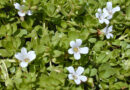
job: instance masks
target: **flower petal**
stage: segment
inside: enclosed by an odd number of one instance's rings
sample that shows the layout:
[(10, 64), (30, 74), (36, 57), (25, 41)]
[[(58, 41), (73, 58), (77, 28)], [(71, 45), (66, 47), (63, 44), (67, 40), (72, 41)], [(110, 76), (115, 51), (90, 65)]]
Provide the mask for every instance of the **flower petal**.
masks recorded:
[(79, 76), (79, 78), (82, 82), (86, 82), (87, 81), (87, 77), (85, 76), (81, 76), (83, 75)]
[(81, 57), (79, 51), (78, 53), (74, 53), (74, 58), (77, 60), (81, 59), (79, 58)]
[(28, 65), (28, 63), (26, 62), (21, 62), (20, 65), (22, 67), (27, 67)]
[(99, 13), (94, 14), (96, 15), (96, 18), (99, 18)]
[(109, 20), (105, 19), (104, 18), (104, 22), (108, 25), (109, 24)]
[(17, 9), (20, 10), (20, 6), (21, 7), (19, 3), (15, 3), (14, 5), (16, 10)]
[(19, 11), (18, 14), (20, 17), (23, 17), (27, 14), (25, 12)]
[(120, 7), (118, 6), (112, 9), (112, 13), (114, 13), (118, 11), (120, 11)]
[(26, 0), (23, 0), (23, 2), (26, 2)]
[(113, 34), (109, 33), (106, 35), (107, 40), (108, 38), (109, 40), (111, 36), (113, 39)]
[(71, 47), (75, 47), (76, 44), (75, 41), (71, 41), (70, 44)]
[(113, 38), (113, 34), (111, 34), (111, 38)]
[(103, 8), (103, 13), (105, 14), (109, 13), (108, 12), (106, 8)]
[(79, 75), (80, 75), (84, 72), (84, 68), (80, 66), (79, 66), (77, 70), (76, 69), (76, 74)]
[(27, 15), (31, 16), (32, 15), (32, 11), (30, 10), (28, 10), (27, 13)]
[(33, 60), (37, 57), (36, 56), (35, 51), (30, 51), (28, 52), (28, 56), (31, 62)]
[(15, 59), (16, 58), (21, 61), (25, 60), (24, 59), (22, 54), (20, 53), (16, 53), (15, 55)]
[(24, 47), (22, 47), (21, 52), (23, 54), (27, 54), (27, 49)]
[(109, 26), (111, 27), (108, 27), (108, 32), (112, 32), (112, 30), (113, 26)]
[(101, 19), (99, 19), (99, 23), (103, 24), (101, 23), (105, 22)]
[(113, 15), (114, 14), (109, 14), (109, 16), (107, 16), (108, 21), (109, 20), (112, 19)]
[(107, 27), (109, 26), (106, 26), (102, 31), (105, 35), (107, 32)]
[(82, 40), (80, 39), (76, 39), (76, 46), (78, 47), (82, 44)]
[(104, 19), (110, 15), (107, 13), (102, 13), (102, 19)]
[(89, 48), (87, 47), (82, 47), (84, 48), (80, 48), (80, 53), (83, 54), (87, 54), (89, 50)]
[(73, 80), (73, 75), (71, 74), (68, 75), (69, 80)]
[(81, 81), (80, 79), (76, 79), (74, 80), (77, 85), (78, 85), (82, 82)]
[(107, 34), (106, 37), (108, 39), (110, 39), (110, 34)]
[(70, 67), (67, 67), (67, 70), (70, 71), (68, 72), (72, 74), (75, 73), (74, 68), (72, 66), (68, 66)]
[(112, 2), (107, 2), (107, 8), (108, 10), (112, 10)]
[(68, 51), (69, 54), (74, 54), (73, 48), (70, 48)]
[(111, 33), (110, 32), (110, 37), (113, 38), (113, 34)]
[(102, 13), (102, 12), (101, 8), (98, 8), (98, 12), (101, 13)]

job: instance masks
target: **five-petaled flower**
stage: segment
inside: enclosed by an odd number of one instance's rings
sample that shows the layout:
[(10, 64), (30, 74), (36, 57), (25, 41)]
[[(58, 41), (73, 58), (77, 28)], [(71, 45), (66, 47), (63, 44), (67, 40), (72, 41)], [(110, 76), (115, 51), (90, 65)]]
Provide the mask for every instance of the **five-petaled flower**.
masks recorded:
[(81, 43), (82, 45), (82, 40), (80, 39), (76, 39), (76, 43), (75, 41), (71, 41), (70, 44), (71, 47), (68, 51), (69, 54), (74, 54), (74, 58), (77, 60), (79, 60), (81, 56), (79, 55), (82, 54), (87, 54), (89, 50), (89, 48), (87, 47), (80, 48)]
[(82, 75), (80, 75), (84, 72), (84, 68), (80, 66), (77, 68), (76, 73), (73, 67), (72, 66), (68, 66), (70, 67), (67, 67), (67, 71), (68, 70), (70, 74), (69, 73), (68, 77), (70, 80), (74, 80), (77, 85), (78, 85), (82, 82), (80, 81), (85, 82), (87, 81), (87, 77)]
[(107, 25), (102, 31), (106, 36), (107, 39), (110, 39), (112, 37), (113, 39), (113, 34), (110, 32), (112, 32), (112, 28), (113, 26), (108, 27)]
[(103, 12), (107, 15), (107, 19), (111, 19), (112, 18), (114, 13), (118, 11), (120, 11), (120, 7), (118, 6), (114, 8), (112, 8), (112, 2), (107, 2), (107, 7), (103, 9)]
[(36, 57), (35, 51), (31, 51), (27, 52), (26, 48), (23, 47), (21, 50), (21, 53), (19, 53), (15, 54), (15, 58), (17, 58), (20, 62), (20, 66), (23, 67), (27, 67), (29, 63), (35, 59)]
[(18, 4), (20, 3), (15, 3), (14, 5), (17, 10), (19, 10), (18, 13), (18, 14), (20, 17), (24, 17), (26, 14), (30, 16), (31, 14), (32, 16), (32, 11), (30, 10), (26, 10), (28, 11), (24, 10), (25, 6), (23, 5)]
[(100, 22), (101, 24), (105, 22), (107, 24), (109, 24), (109, 20), (105, 18), (108, 16), (107, 13), (103, 13), (101, 9), (99, 8), (97, 13), (96, 14), (96, 18), (100, 19), (99, 20), (99, 24)]

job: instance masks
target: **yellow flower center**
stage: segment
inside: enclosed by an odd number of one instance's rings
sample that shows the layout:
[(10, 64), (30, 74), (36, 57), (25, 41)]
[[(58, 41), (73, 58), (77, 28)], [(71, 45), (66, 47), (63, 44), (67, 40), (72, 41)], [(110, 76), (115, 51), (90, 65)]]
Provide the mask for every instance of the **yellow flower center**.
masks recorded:
[(25, 11), (23, 10), (20, 11), (23, 13), (25, 13)]
[(29, 59), (27, 58), (24, 59), (25, 62), (29, 62)]
[(73, 48), (74, 52), (78, 52), (78, 48)]
[(75, 75), (73, 75), (74, 80), (75, 79), (77, 79), (79, 78)]
[(112, 11), (109, 11), (109, 14), (112, 15)]

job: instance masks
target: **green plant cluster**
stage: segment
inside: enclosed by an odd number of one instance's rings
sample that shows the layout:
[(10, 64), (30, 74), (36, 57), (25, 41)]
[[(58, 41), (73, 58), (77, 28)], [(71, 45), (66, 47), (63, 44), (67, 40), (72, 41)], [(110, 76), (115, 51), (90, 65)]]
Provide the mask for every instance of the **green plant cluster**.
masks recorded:
[[(110, 21), (110, 25), (113, 25), (113, 33), (114, 37), (110, 39), (106, 39), (106, 38), (100, 31), (107, 25), (103, 24), (100, 24), (98, 20), (95, 15), (98, 8), (104, 8), (109, 0), (27, 0), (24, 4), (22, 0), (0, 0), (0, 90), (119, 90), (126, 90), (130, 89), (130, 35), (130, 0), (111, 0), (114, 6), (119, 5), (121, 9), (120, 11), (115, 13), (113, 17)], [(68, 54), (68, 50), (70, 47), (69, 42), (76, 39), (82, 39), (83, 43), (82, 46), (87, 46), (89, 49), (89, 53), (86, 55), (82, 55), (81, 60), (75, 60), (73, 56)], [(26, 47), (28, 51), (29, 50), (34, 50), (36, 53), (36, 59), (32, 62), (31, 62), (27, 68), (20, 68), (18, 60), (13, 56), (20, 51), (22, 47)], [(88, 78), (87, 82), (83, 83), (77, 86), (74, 81), (67, 79), (68, 72), (65, 68), (69, 66), (72, 66), (76, 68), (79, 66), (85, 67), (84, 75)], [(22, 22), (20, 18), (17, 13), (19, 11), (14, 8), (14, 3), (19, 3), (25, 5), (25, 9), (30, 9), (34, 13), (30, 16), (25, 16)]]

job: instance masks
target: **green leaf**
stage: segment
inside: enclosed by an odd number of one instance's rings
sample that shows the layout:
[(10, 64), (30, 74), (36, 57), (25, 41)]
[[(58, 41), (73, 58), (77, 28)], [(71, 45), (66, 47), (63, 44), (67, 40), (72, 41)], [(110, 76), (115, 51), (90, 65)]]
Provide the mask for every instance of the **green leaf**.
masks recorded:
[(58, 57), (64, 54), (64, 53), (58, 50), (54, 50), (54, 57)]
[(23, 35), (27, 35), (27, 30), (23, 29), (22, 28), (17, 36), (18, 37), (22, 37)]
[(91, 43), (95, 43), (96, 42), (96, 38), (90, 38), (88, 41)]
[(0, 49), (0, 56), (5, 57), (10, 57), (12, 55), (11, 52), (10, 52), (5, 49)]
[(114, 89), (121, 89), (126, 88), (124, 89), (128, 88), (128, 84), (124, 82), (118, 82), (113, 85)]
[(97, 69), (93, 68), (90, 73), (90, 76), (95, 76), (97, 73)]
[(126, 19), (130, 21), (130, 7), (129, 5), (126, 9)]

